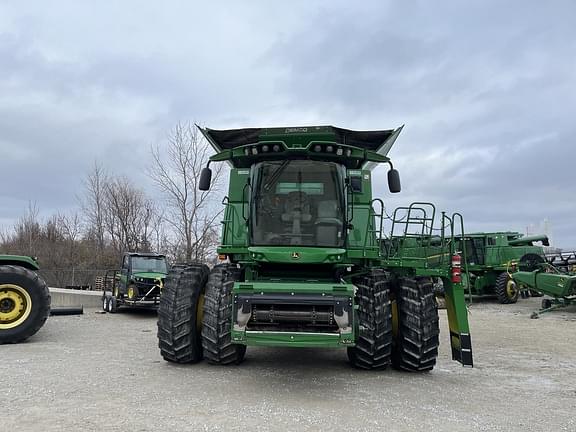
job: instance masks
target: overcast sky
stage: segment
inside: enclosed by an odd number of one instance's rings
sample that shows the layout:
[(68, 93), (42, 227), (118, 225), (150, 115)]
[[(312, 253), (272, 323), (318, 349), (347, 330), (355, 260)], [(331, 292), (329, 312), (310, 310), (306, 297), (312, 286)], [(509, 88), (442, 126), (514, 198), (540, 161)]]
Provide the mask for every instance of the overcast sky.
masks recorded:
[(102, 161), (110, 172), (126, 175), (146, 185), (151, 195), (158, 193), (147, 184), (141, 169), (149, 163), (149, 147), (162, 141), (175, 122), (192, 120), (213, 128), (326, 124), (355, 129), (385, 129), (407, 125), (390, 154), (402, 176), (403, 193), (391, 196), (386, 192), (386, 168), (378, 168), (376, 190), (390, 208), (417, 200), (434, 201), (443, 209), (463, 212), (468, 230), (526, 230), (527, 226), (549, 220), (555, 245), (576, 248), (576, 3), (572, 1), (324, 1), (221, 1), (215, 2), (171, 1), (73, 2), (69, 1), (29, 2), (0, 0), (0, 160), (3, 186), (0, 190), (0, 225), (9, 226), (25, 211), (29, 201), (35, 201), (44, 215), (75, 210), (84, 177), (96, 159)]

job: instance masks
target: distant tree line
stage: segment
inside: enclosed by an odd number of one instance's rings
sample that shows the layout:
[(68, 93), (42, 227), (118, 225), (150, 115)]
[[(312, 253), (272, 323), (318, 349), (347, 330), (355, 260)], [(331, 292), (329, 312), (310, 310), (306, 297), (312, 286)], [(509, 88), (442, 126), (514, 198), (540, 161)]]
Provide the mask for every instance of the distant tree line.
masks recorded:
[(39, 217), (40, 212), (36, 204), (30, 203), (26, 213), (18, 219), (13, 228), (0, 233), (0, 253), (38, 256), (42, 274), (51, 286), (78, 285), (92, 285), (94, 276), (102, 274), (103, 270), (117, 268), (123, 253), (127, 251), (165, 253), (172, 262), (213, 262), (219, 235), (219, 222), (222, 210), (217, 195), (221, 184), (223, 164), (219, 164), (213, 175), (213, 188), (208, 192), (198, 191), (199, 173), (210, 157), (211, 148), (192, 124), (178, 124), (170, 131), (166, 142), (151, 149), (152, 164), (147, 172), (160, 191), (160, 199), (153, 199), (127, 177), (107, 172), (97, 161), (85, 178), (83, 191), (79, 198), (78, 210), (69, 214), (57, 213), (45, 219)]

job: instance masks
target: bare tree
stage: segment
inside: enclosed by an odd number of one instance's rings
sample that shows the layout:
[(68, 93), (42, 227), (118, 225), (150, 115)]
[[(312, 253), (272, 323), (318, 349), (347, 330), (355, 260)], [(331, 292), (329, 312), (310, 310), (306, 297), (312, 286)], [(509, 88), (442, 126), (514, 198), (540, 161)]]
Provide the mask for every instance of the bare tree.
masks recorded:
[(58, 214), (58, 223), (60, 227), (60, 231), (63, 233), (65, 240), (72, 243), (76, 242), (80, 239), (82, 231), (82, 223), (79, 214), (75, 212), (75, 213), (69, 215), (63, 214)]
[(125, 177), (119, 177), (108, 180), (105, 189), (105, 202), (104, 223), (113, 245), (118, 252), (130, 251), (145, 251), (149, 249), (148, 235), (150, 230), (150, 225), (154, 211), (153, 203), (145, 197), (143, 191), (137, 188)]
[(108, 176), (103, 167), (99, 162), (95, 161), (92, 170), (88, 175), (84, 181), (85, 191), (85, 197), (81, 200), (82, 208), (88, 224), (88, 230), (95, 242), (95, 255), (93, 258), (94, 264), (99, 264), (102, 253), (105, 247), (105, 210), (106, 186), (108, 182)]
[(164, 253), (168, 252), (168, 242), (167, 235), (165, 230), (164, 217), (164, 211), (156, 208), (150, 220), (150, 228), (149, 241), (151, 245), (152, 250), (157, 251), (161, 251)]
[(36, 241), (41, 237), (42, 229), (38, 218), (39, 214), (39, 210), (36, 202), (29, 202), (25, 215), (19, 218), (14, 227), (15, 235), (18, 244), (16, 246), (21, 252), (30, 255), (37, 255), (37, 246)]
[(166, 197), (167, 208), (165, 214), (165, 219), (176, 233), (178, 239), (182, 239), (183, 257), (186, 261), (205, 261), (209, 250), (214, 247), (216, 240), (214, 236), (222, 210), (216, 208), (212, 199), (220, 188), (223, 174), (223, 164), (217, 164), (213, 171), (211, 191), (199, 191), (198, 186), (201, 169), (207, 164), (212, 149), (209, 144), (202, 136), (198, 129), (189, 123), (184, 124), (178, 123), (170, 133), (165, 146), (156, 146), (151, 149), (153, 164), (150, 169), (150, 176)]

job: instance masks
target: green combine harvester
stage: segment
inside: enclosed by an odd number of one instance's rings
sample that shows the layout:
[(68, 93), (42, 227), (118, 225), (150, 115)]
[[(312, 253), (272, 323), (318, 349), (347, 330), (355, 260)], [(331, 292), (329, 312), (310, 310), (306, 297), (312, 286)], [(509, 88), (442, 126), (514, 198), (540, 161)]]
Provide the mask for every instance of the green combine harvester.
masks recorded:
[(36, 333), (45, 323), (50, 313), (50, 294), (46, 284), (37, 274), (39, 267), (36, 259), (32, 257), (11, 255), (0, 255), (0, 344), (22, 342)]
[[(387, 155), (402, 129), (360, 132), (328, 126), (223, 130), (200, 129), (217, 152), (208, 163), (225, 162), (231, 166), (228, 195), (225, 200), (222, 240), (217, 252), (225, 262), (211, 269), (201, 264), (179, 266), (168, 273), (159, 306), (158, 336), (161, 355), (169, 362), (194, 363), (204, 358), (212, 364), (236, 364), (243, 361), (247, 346), (346, 348), (351, 365), (364, 369), (383, 369), (390, 365), (407, 371), (429, 371), (436, 365), (439, 341), (439, 319), (432, 278), (440, 278), (444, 284), (453, 359), (468, 367), (473, 365), (471, 342), (461, 272), (461, 258), (454, 248), (454, 231), (464, 232), (461, 215), (437, 214), (433, 204), (417, 203), (398, 209), (388, 218), (382, 199), (372, 197), (373, 168), (379, 164), (389, 164), (388, 185), (391, 193), (400, 192), (400, 178)], [(200, 190), (210, 189), (211, 171), (207, 166), (201, 174)], [(433, 227), (436, 219), (442, 220), (439, 228)], [(385, 233), (384, 225), (392, 224), (390, 231)]]
[(500, 303), (507, 304), (516, 303), (522, 291), (527, 292), (511, 275), (511, 262), (518, 262), (523, 266), (546, 262), (545, 253), (543, 247), (533, 243), (541, 242), (543, 246), (549, 246), (549, 241), (546, 235), (525, 236), (517, 232), (492, 232), (490, 233), (472, 233), (457, 237), (456, 249), (462, 251), (464, 261), (463, 265), (465, 272), (464, 276), (466, 288), (469, 294), (478, 296), (495, 295)]

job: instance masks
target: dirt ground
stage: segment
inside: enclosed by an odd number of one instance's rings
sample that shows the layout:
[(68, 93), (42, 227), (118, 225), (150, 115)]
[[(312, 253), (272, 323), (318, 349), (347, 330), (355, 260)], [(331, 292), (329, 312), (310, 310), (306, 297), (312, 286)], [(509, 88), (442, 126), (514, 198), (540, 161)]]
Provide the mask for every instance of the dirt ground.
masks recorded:
[(344, 350), (333, 350), (248, 348), (246, 363), (232, 367), (217, 367), (206, 364), (176, 366), (163, 361), (157, 348), (155, 314), (133, 311), (112, 315), (99, 314), (96, 310), (87, 310), (83, 316), (51, 317), (43, 329), (25, 344), (0, 346), (0, 402), (3, 430), (32, 431), (126, 431), (331, 430), (366, 431), (381, 430), (404, 431), (576, 431), (576, 310), (555, 311), (536, 320), (529, 319), (530, 313), (539, 306), (540, 299), (522, 299), (515, 305), (500, 305), (491, 300), (472, 304), (470, 315), (475, 367), (467, 370), (451, 360), (445, 311), (441, 311), (441, 349), (437, 366), (431, 373), (411, 374), (394, 371), (366, 372), (349, 368)]

